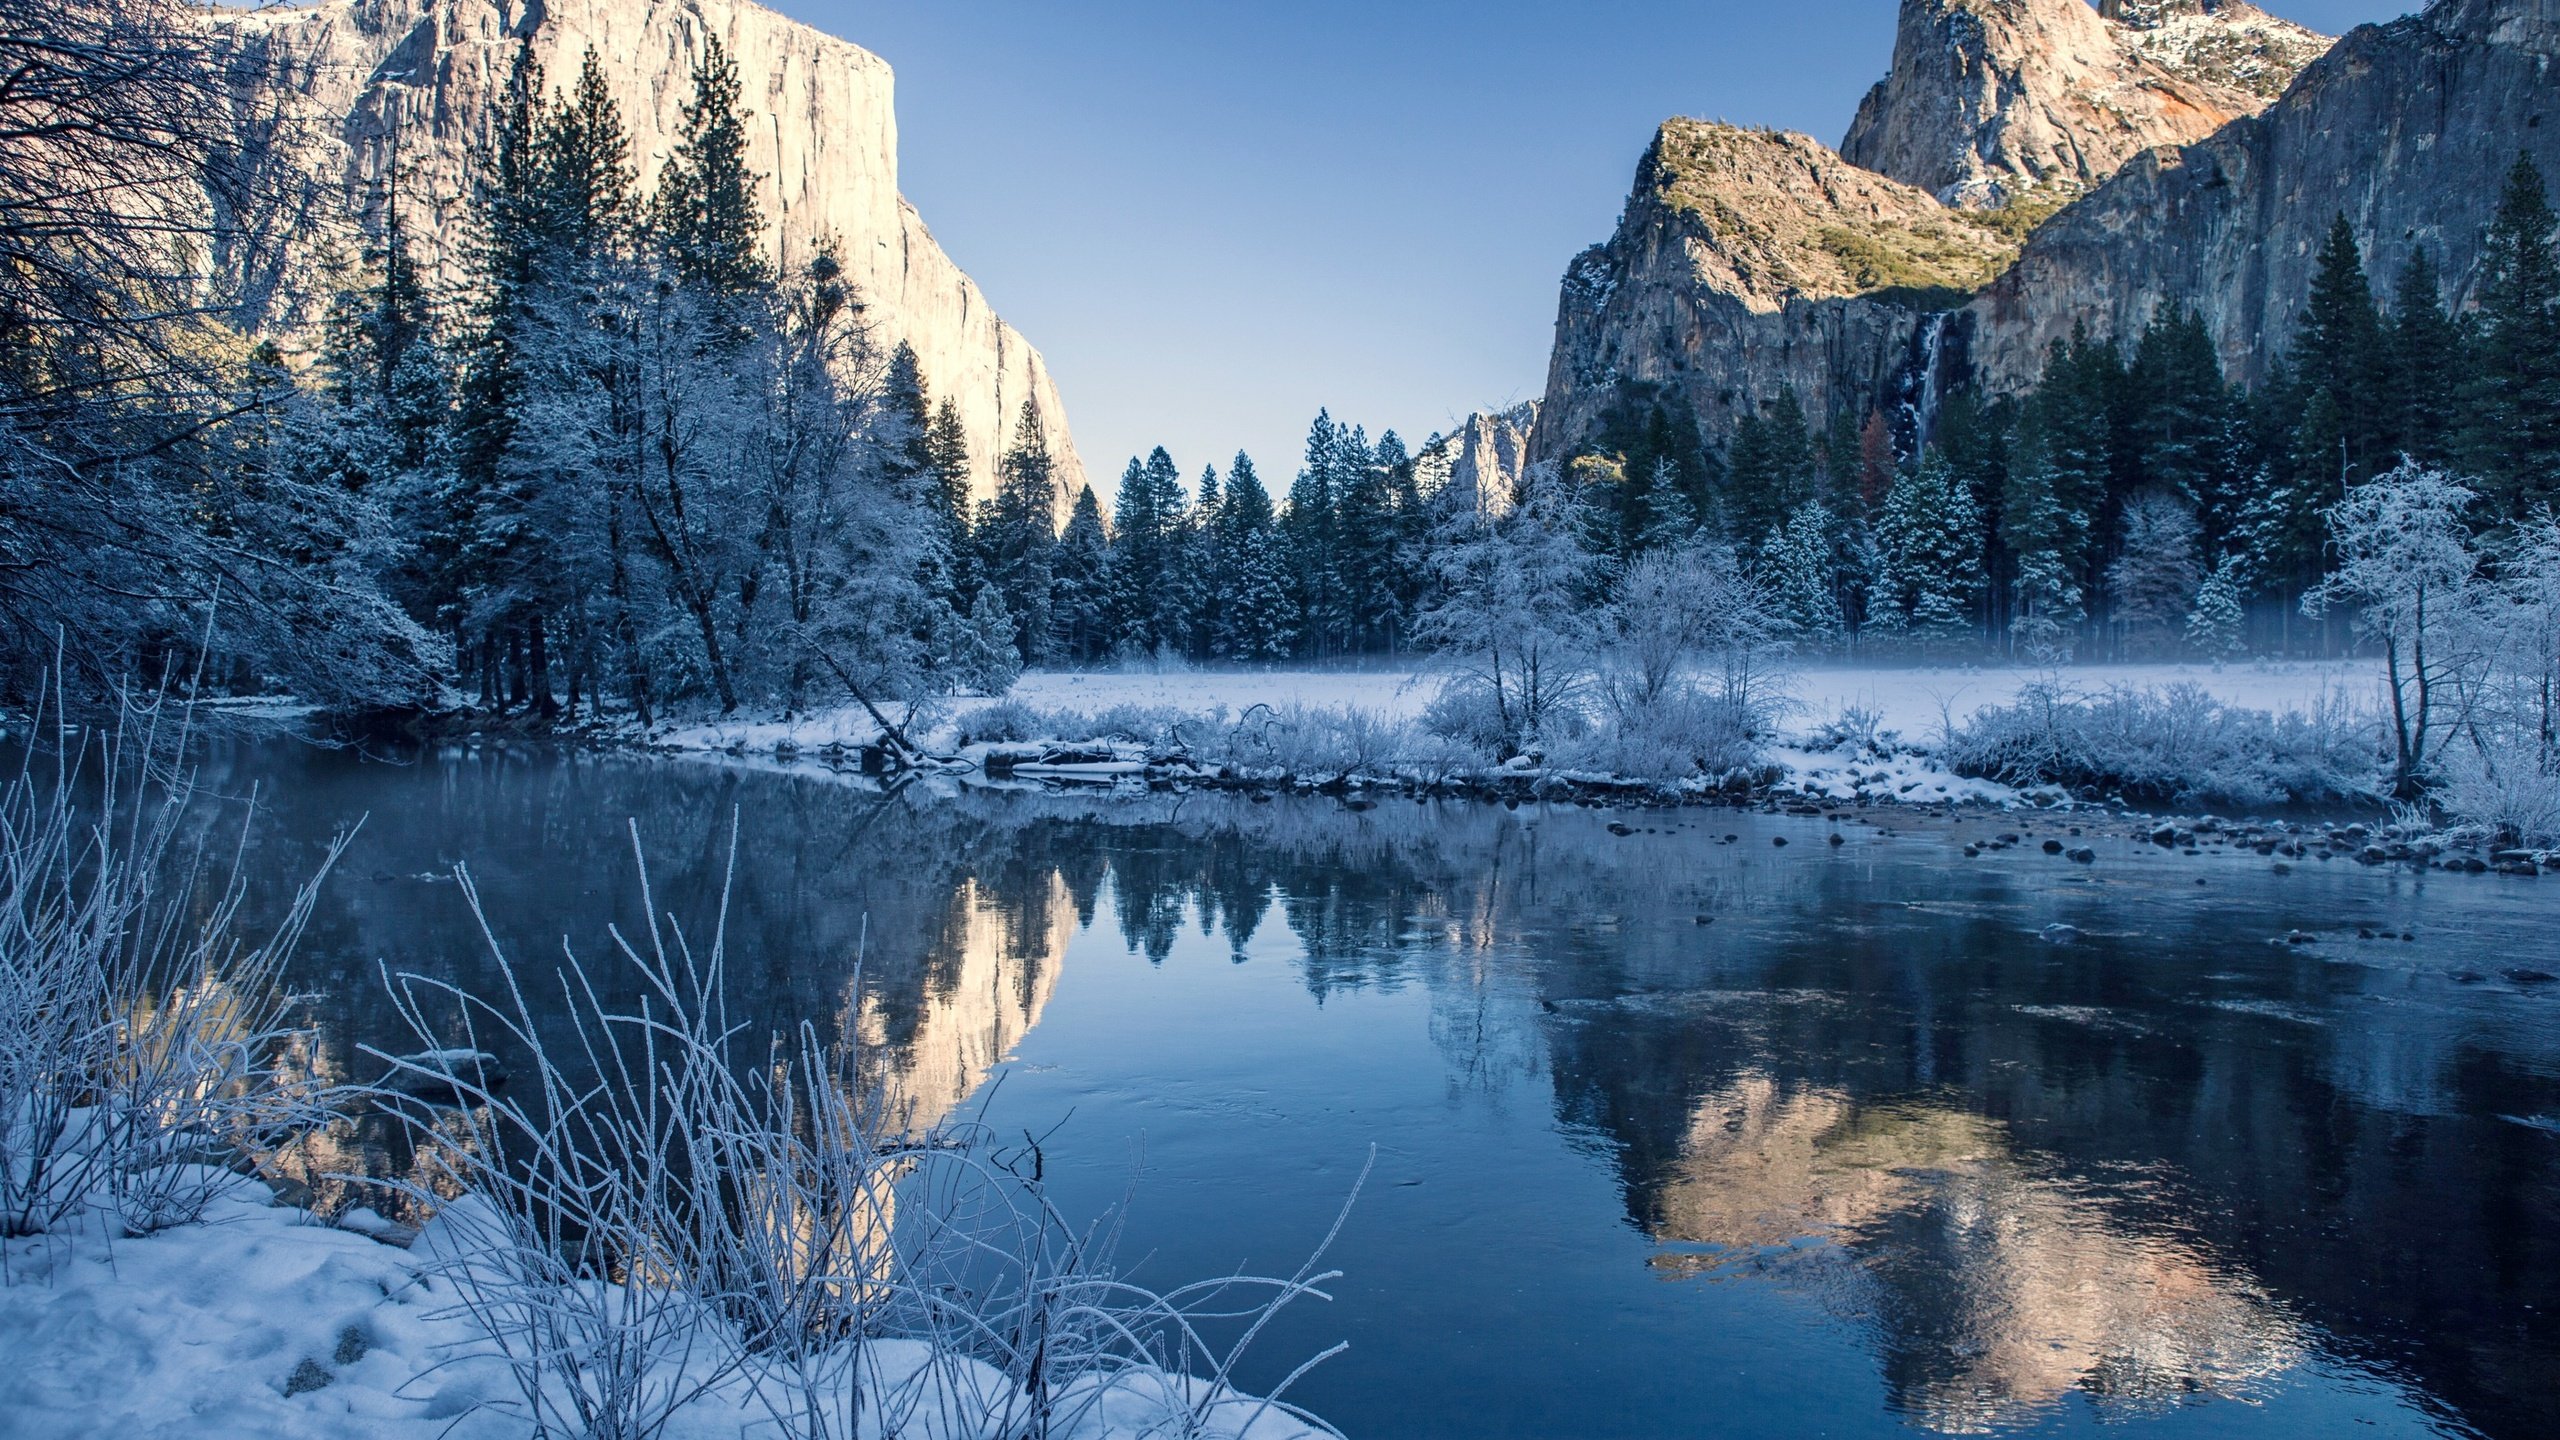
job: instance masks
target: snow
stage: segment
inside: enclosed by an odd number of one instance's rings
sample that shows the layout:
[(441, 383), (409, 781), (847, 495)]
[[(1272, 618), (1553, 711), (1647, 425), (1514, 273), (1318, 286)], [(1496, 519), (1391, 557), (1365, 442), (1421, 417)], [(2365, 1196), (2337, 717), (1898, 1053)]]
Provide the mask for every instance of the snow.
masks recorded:
[[(387, 1440), (518, 1440), (531, 1426), (506, 1407), (513, 1384), (458, 1304), (450, 1281), (427, 1273), (449, 1232), (434, 1221), (409, 1251), (268, 1203), (265, 1186), (245, 1180), (203, 1222), (137, 1238), (53, 1235), (0, 1243), (0, 1431), (17, 1440), (182, 1436), (189, 1440), (335, 1440), (355, 1434)], [(1127, 1377), (1091, 1405), (1067, 1407), (1079, 1420), (1060, 1440), (1127, 1440), (1162, 1432), (1183, 1391), (1178, 1383), (1145, 1371)], [(760, 1407), (722, 1395), (679, 1414), (667, 1440), (779, 1433)], [(1257, 1402), (1230, 1399), (1212, 1409), (1212, 1433), (1256, 1440), (1302, 1440), (1319, 1432)], [(874, 1356), (889, 1378), (920, 1372), (928, 1355), (917, 1342), (889, 1341)], [(916, 1440), (955, 1435), (930, 1423), (902, 1431)], [(963, 1361), (956, 1384), (997, 1377)], [(395, 1229), (367, 1214), (358, 1227)]]
[[(2228, 706), (2274, 712), (2306, 710), (2325, 699), (2371, 702), (2380, 677), (2371, 661), (2113, 664), (2059, 667), (1826, 665), (1808, 667), (1787, 678), (1788, 704), (1768, 759), (1785, 772), (1784, 787), (1828, 799), (1875, 798), (2016, 805), (2037, 798), (1993, 782), (1954, 776), (1928, 757), (1950, 723), (1961, 725), (1981, 709), (2009, 705), (2031, 684), (2051, 682), (2077, 694), (2193, 684)], [(1233, 720), (1255, 706), (1357, 711), (1388, 722), (1416, 722), (1441, 686), (1439, 673), (1410, 669), (1142, 669), (1026, 672), (1006, 697), (959, 697), (927, 717), (916, 738), (946, 747), (973, 715), (999, 703), (1094, 715), (1123, 706)], [(662, 731), (656, 742), (680, 751), (763, 755), (869, 743), (879, 732), (860, 706), (844, 706), (794, 720), (707, 722)], [(1900, 739), (1878, 756), (1828, 744), (1820, 733), (1854, 710), (1869, 718), (1875, 735)], [(1033, 779), (1052, 767), (1022, 767), (1015, 774)]]

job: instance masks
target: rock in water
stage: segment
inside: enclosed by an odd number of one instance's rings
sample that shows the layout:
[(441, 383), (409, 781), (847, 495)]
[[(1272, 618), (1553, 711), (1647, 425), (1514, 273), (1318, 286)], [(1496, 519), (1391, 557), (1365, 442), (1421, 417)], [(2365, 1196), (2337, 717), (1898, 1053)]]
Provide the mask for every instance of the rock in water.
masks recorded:
[(2075, 927), (2065, 923), (2054, 923), (2046, 926), (2039, 933), (2040, 938), (2048, 943), (2059, 945), (2074, 944), (2080, 937), (2080, 933)]

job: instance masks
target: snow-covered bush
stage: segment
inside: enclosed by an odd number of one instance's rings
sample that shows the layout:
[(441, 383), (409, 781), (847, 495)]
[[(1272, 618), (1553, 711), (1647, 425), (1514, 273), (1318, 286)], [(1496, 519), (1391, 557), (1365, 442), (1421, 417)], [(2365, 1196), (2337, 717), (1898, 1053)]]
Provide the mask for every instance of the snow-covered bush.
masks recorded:
[(2436, 797), (2447, 814), (2459, 820), (2484, 827), (2495, 836), (2527, 844), (2560, 844), (2560, 777), (2545, 763), (2538, 747), (2522, 740), (2451, 746), (2441, 756), (2442, 786)]
[(1640, 704), (1620, 707), (1609, 725), (1588, 736), (1558, 747), (1551, 760), (1566, 767), (1655, 782), (1671, 782), (1701, 775), (1718, 776), (1755, 763), (1766, 716), (1755, 708), (1695, 685), (1681, 683)]
[[(1580, 719), (1592, 673), (1598, 569), (1582, 538), (1589, 525), (1588, 508), (1571, 481), (1543, 462), (1523, 476), (1517, 506), (1499, 518), (1471, 511), (1451, 518), (1433, 555), (1441, 596), (1422, 616), (1416, 634), (1462, 671), (1468, 686), (1451, 703), (1480, 706), (1466, 730), (1492, 730), (1497, 760), (1567, 736), (1559, 732)], [(1456, 724), (1438, 733), (1460, 736)]]
[(1412, 725), (1354, 706), (1319, 707), (1292, 703), (1279, 708), (1256, 705), (1230, 730), (1224, 759), (1233, 764), (1316, 780), (1393, 775), (1415, 750), (1418, 737)]
[[(302, 887), (274, 931), (260, 939), (244, 934), (241, 853), (219, 854), (211, 837), (191, 829), (194, 793), (173, 760), (184, 752), (182, 723), (159, 708), (128, 708), (112, 733), (60, 731), (68, 744), (53, 753), (30, 747), (17, 775), (0, 789), (0, 1237), (49, 1232), (97, 1205), (130, 1232), (192, 1221), (233, 1178), (219, 1166), (261, 1157), (327, 1117), (326, 1098), (303, 1085), (281, 972), (307, 918), (319, 877)], [(342, 836), (321, 865), (323, 876), (345, 844)]]
[(2174, 803), (2264, 804), (2366, 798), (2374, 792), (2381, 756), (2379, 735), (2368, 713), (2332, 699), (2304, 712), (2274, 713), (2224, 705), (2200, 687), (2184, 682), (2156, 690), (2114, 687), (2094, 695), (2078, 695), (2052, 680), (2026, 685), (2012, 705), (1984, 709), (1954, 731), (1943, 758), (1955, 772), (2021, 786), (2051, 784), (2118, 792), (2132, 799)]
[[(495, 940), (466, 871), (459, 878), (506, 983), (503, 996), (483, 997), (429, 976), (396, 976), (393, 999), (424, 1051), (407, 1058), (372, 1052), (418, 1084), (384, 1086), (376, 1098), (407, 1122), (421, 1165), (400, 1187), (415, 1204), (440, 1210), (420, 1245), (512, 1375), (515, 1406), (540, 1432), (649, 1438), (696, 1405), (759, 1411), (773, 1432), (791, 1437), (1076, 1435), (1107, 1407), (1122, 1426), (1133, 1409), (1150, 1409), (1145, 1434), (1246, 1435), (1266, 1416), (1316, 1425), (1277, 1397), (1326, 1350), (1259, 1401), (1234, 1391), (1234, 1365), (1275, 1314), (1335, 1278), (1314, 1268), (1332, 1236), (1287, 1277), (1227, 1277), (1158, 1294), (1124, 1281), (1112, 1267), (1109, 1225), (1074, 1226), (1048, 1198), (1038, 1141), (1009, 1145), (978, 1120), (953, 1120), (910, 1134), (876, 1101), (852, 1038), (823, 1044), (812, 1026), (766, 1036), (727, 1012), (725, 905), (699, 940), (653, 908), (640, 932), (612, 931), (612, 974), (565, 956), (557, 1000), (529, 1001), (523, 974)], [(514, 1078), (500, 1090), (471, 1055), (502, 1053)], [(432, 1091), (461, 1098), (459, 1108), (428, 1106), (411, 1097)], [(643, 998), (621, 1008), (601, 998), (631, 984)], [(642, 905), (653, 905), (642, 859)]]

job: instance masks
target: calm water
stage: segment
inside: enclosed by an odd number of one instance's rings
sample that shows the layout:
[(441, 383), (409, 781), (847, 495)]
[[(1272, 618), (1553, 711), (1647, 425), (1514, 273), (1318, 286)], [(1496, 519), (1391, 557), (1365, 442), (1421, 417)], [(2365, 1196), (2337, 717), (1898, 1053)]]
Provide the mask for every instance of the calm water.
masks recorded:
[[(2560, 997), (2494, 978), (2520, 962), (2560, 968), (2560, 880), (2425, 876), (2306, 861), (2284, 876), (2255, 855), (2190, 857), (2111, 839), (2085, 870), (2024, 846), (1966, 861), (1959, 847), (2021, 823), (1877, 817), (1889, 827), (1705, 811), (1651, 813), (1165, 797), (1102, 801), (984, 792), (883, 796), (831, 778), (516, 751), (384, 764), (283, 746), (218, 760), (214, 787), (273, 796), (254, 841), (262, 877), (305, 870), (334, 825), (368, 815), (301, 956), (331, 1063), (364, 1074), (356, 1042), (395, 1043), (376, 997), (376, 963), (467, 979), (488, 973), (449, 870), (468, 862), (507, 944), (542, 962), (640, 912), (625, 823), (637, 819), (664, 906), (707, 923), (734, 812), (743, 856), (732, 922), (733, 1009), (872, 1036), (885, 1080), (927, 1117), (990, 1103), (999, 1124), (1047, 1131), (1050, 1174), (1077, 1215), (1133, 1198), (1123, 1256), (1154, 1282), (1292, 1264), (1324, 1230), (1373, 1144), (1378, 1166), (1338, 1246), (1339, 1298), (1281, 1325), (1245, 1378), (1263, 1385), (1333, 1338), (1352, 1343), (1294, 1396), (1359, 1437), (2141, 1433), (2145, 1435), (2560, 1434)], [(2070, 946), (2037, 938), (2055, 921), (2083, 932)]]

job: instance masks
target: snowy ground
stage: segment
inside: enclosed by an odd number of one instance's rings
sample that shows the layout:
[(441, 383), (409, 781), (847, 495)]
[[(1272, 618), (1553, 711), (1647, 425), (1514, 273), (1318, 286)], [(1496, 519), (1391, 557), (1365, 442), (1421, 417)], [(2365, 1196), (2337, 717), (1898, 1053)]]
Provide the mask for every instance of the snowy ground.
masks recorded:
[[(1927, 757), (1950, 723), (1961, 724), (1982, 708), (2008, 705), (2030, 684), (2050, 680), (2078, 693), (2194, 684), (2227, 705), (2280, 713), (2328, 702), (2372, 703), (2378, 678), (2372, 662), (2265, 662), (2216, 666), (2188, 664), (1922, 667), (1812, 666), (1788, 677), (1789, 706), (1769, 759), (1787, 772), (1788, 784), (1829, 798), (1890, 794), (1913, 800), (2014, 803), (2025, 797), (2008, 787), (1951, 775)], [(1234, 719), (1256, 705), (1356, 710), (1389, 721), (1417, 720), (1443, 681), (1440, 674), (1399, 669), (1135, 669), (1027, 673), (1003, 700), (1042, 710), (1095, 714), (1125, 705)], [(663, 730), (657, 740), (678, 750), (769, 755), (786, 746), (808, 751), (872, 741), (878, 730), (859, 707), (848, 706), (793, 720), (710, 722)], [(1886, 759), (1817, 743), (1816, 734), (1855, 714), (1868, 723), (1853, 728), (1904, 742)], [(948, 741), (972, 715), (999, 701), (962, 697), (930, 718), (917, 738)]]
[[(451, 1281), (424, 1273), (450, 1235), (433, 1222), (413, 1250), (397, 1249), (264, 1202), (265, 1188), (252, 1184), (214, 1207), (206, 1222), (110, 1243), (95, 1233), (0, 1243), (0, 1433), (14, 1440), (133, 1439), (166, 1436), (197, 1440), (332, 1440), (352, 1435), (397, 1440), (518, 1440), (532, 1428), (508, 1407), (509, 1377), (456, 1306)], [(1128, 1440), (1167, 1432), (1166, 1392), (1150, 1373), (1099, 1398), (1061, 1440)], [(667, 1440), (781, 1434), (760, 1408), (716, 1399), (679, 1414)], [(1227, 1435), (1253, 1417), (1248, 1440), (1302, 1440), (1316, 1432), (1283, 1415), (1240, 1400), (1219, 1406), (1212, 1433)], [(959, 1440), (929, 1418), (901, 1430), (912, 1440)], [(883, 1341), (901, 1352), (882, 1361), (892, 1370), (921, 1363), (923, 1346)]]

